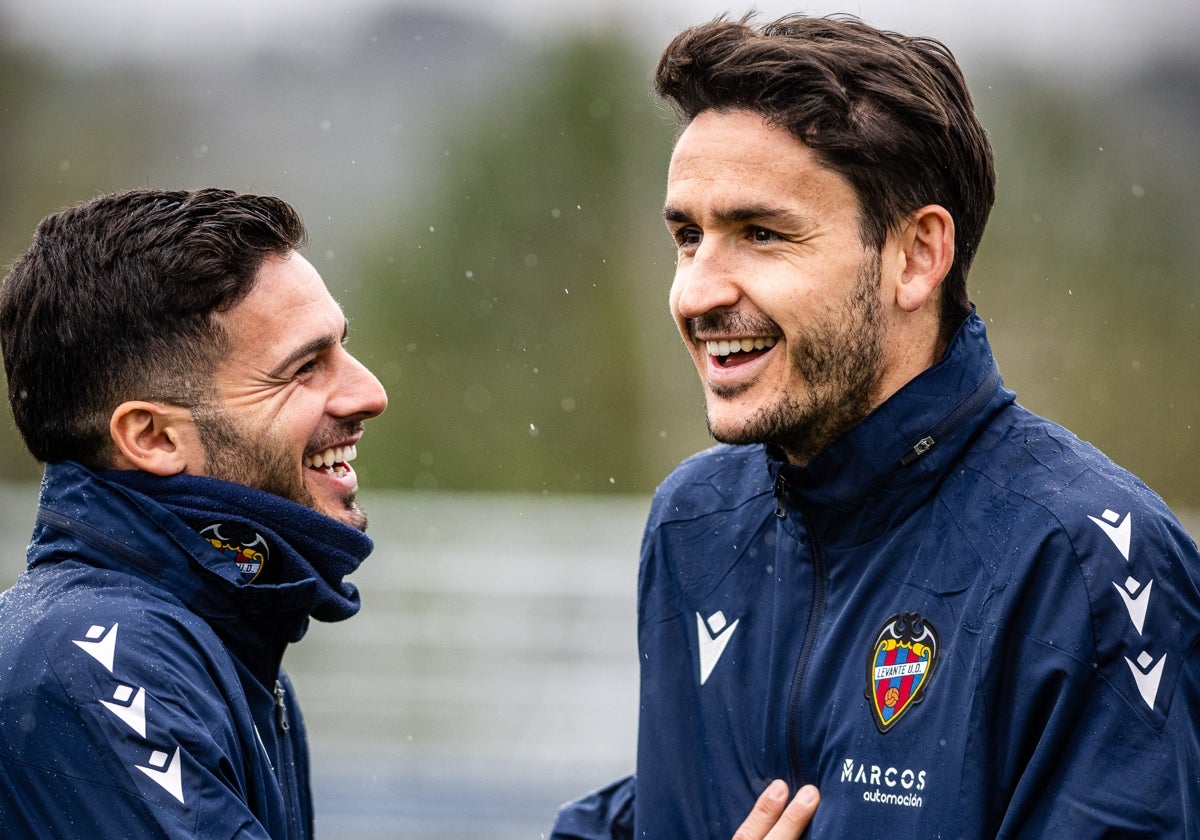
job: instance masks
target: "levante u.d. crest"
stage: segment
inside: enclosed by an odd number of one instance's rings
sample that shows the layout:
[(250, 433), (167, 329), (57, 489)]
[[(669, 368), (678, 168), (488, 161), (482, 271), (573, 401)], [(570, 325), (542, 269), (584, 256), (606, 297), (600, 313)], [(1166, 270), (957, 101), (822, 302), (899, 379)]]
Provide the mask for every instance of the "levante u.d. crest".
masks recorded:
[(933, 624), (916, 612), (905, 612), (889, 617), (877, 633), (867, 665), (867, 684), (866, 693), (875, 723), (881, 732), (887, 732), (915, 704), (920, 702), (934, 674), (940, 649), (940, 643), (937, 631)]

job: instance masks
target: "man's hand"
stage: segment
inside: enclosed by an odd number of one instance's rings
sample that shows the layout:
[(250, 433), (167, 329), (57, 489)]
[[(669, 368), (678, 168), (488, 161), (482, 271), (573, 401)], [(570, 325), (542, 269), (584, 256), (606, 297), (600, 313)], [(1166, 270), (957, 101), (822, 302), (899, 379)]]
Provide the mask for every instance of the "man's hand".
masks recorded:
[(791, 802), (787, 802), (788, 789), (786, 783), (776, 779), (760, 796), (751, 812), (735, 834), (732, 840), (797, 840), (810, 822), (819, 802), (819, 793), (813, 785), (802, 786)]

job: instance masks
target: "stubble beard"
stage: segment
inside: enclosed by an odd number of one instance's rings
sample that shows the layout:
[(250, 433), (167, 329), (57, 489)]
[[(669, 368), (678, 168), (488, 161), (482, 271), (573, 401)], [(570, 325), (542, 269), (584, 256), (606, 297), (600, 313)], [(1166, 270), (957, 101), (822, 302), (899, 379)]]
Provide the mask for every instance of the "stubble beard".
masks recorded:
[[(708, 417), (710, 434), (719, 442), (734, 444), (763, 443), (780, 447), (792, 463), (806, 464), (831, 442), (858, 424), (875, 406), (883, 371), (883, 312), (878, 295), (882, 266), (876, 253), (861, 268), (843, 317), (810, 325), (789, 343), (789, 365), (803, 379), (802, 389), (782, 394), (774, 401), (755, 410), (739, 424), (721, 429), (713, 428), (711, 412)], [(746, 389), (739, 386), (724, 392), (714, 390), (715, 397), (731, 397)]]
[(341, 512), (332, 512), (322, 508), (304, 482), (295, 462), (291, 448), (266, 432), (255, 438), (243, 432), (227, 411), (217, 407), (207, 406), (193, 409), (192, 413), (206, 458), (206, 474), (211, 477), (247, 486), (279, 496), (365, 532), (367, 525), (366, 513), (353, 496), (346, 498)]

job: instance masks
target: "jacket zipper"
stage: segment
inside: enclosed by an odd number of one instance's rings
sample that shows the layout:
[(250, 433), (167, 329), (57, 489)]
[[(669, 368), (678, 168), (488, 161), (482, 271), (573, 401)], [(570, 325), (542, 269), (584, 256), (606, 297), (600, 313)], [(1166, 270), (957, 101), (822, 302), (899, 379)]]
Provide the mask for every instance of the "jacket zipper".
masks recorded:
[(161, 577), (165, 565), (162, 561), (144, 556), (133, 550), (127, 545), (85, 522), (64, 515), (44, 507), (39, 507), (36, 517), (37, 523), (75, 537), (84, 543), (101, 552), (110, 554), (129, 563), (156, 578)]
[(274, 689), (275, 707), (277, 727), (281, 733), (287, 733), (290, 729), (290, 725), (287, 714), (286, 697), (286, 693), (280, 681), (276, 680)]
[[(803, 757), (800, 738), (800, 701), (802, 690), (823, 619), (827, 595), (826, 572), (823, 550), (801, 513), (801, 520), (812, 550), (814, 571), (813, 598), (805, 637), (797, 663), (790, 691), (787, 709), (786, 738), (793, 790), (797, 789), (808, 780), (803, 770)], [(778, 473), (775, 486), (776, 515), (780, 520), (787, 517), (786, 493), (787, 485), (783, 473)]]
[(823, 617), (826, 598), (825, 564), (821, 546), (811, 537), (814, 562), (813, 602), (805, 638), (792, 684), (788, 709), (787, 739), (794, 790), (809, 780), (803, 770), (803, 758), (800, 735), (800, 720), (801, 716), (800, 701), (802, 690)]
[[(814, 569), (813, 600), (805, 637), (791, 685), (787, 714), (786, 735), (793, 790), (808, 781), (803, 769), (803, 755), (800, 736), (800, 699), (826, 606), (827, 590), (825, 561), (823, 550), (800, 511), (805, 533), (811, 545)], [(899, 461), (906, 466), (916, 461), (955, 429), (969, 416), (977, 412), (990, 400), (1001, 380), (998, 368), (994, 364), (988, 374), (976, 389), (927, 435), (915, 443)], [(776, 517), (781, 520), (787, 518), (787, 482), (781, 470), (776, 476), (774, 491)]]
[(290, 731), (291, 729), (286, 702), (286, 692), (280, 680), (277, 679), (274, 686), (275, 714), (281, 752), (278, 771), (284, 796), (288, 827), (288, 837), (299, 839), (301, 835), (297, 810), (300, 800), (298, 786), (295, 774), (295, 766), (293, 746)]
[(912, 464), (960, 426), (962, 422), (979, 411), (990, 400), (996, 389), (1000, 384), (1001, 378), (998, 367), (994, 365), (978, 387), (931, 431), (910, 447), (900, 459), (900, 465), (905, 466)]

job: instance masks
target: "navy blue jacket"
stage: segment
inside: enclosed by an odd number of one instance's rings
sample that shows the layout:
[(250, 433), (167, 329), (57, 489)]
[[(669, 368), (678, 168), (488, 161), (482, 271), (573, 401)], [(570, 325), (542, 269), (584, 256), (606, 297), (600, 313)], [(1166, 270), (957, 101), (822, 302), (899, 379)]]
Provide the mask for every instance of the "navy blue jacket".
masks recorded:
[(944, 357), (803, 468), (786, 465), (761, 446), (718, 446), (683, 463), (656, 493), (644, 539), (639, 586), (641, 697), (637, 774), (562, 810), (553, 837), (729, 838), (771, 778), (818, 785), (822, 799), (807, 837), (1035, 838), (1200, 837), (1200, 560), (1194, 543), (1156, 494), (1072, 433), (1022, 408), (1002, 385), (980, 318), (967, 319)]
[(299, 840), (313, 835), (306, 732), (279, 663), (287, 643), (303, 635), (312, 602), (312, 584), (246, 585), (236, 564), (189, 526), (145, 496), (113, 484), (79, 466), (67, 463), (47, 466), (27, 568), (0, 600), (0, 831), (5, 838), (229, 838)]

